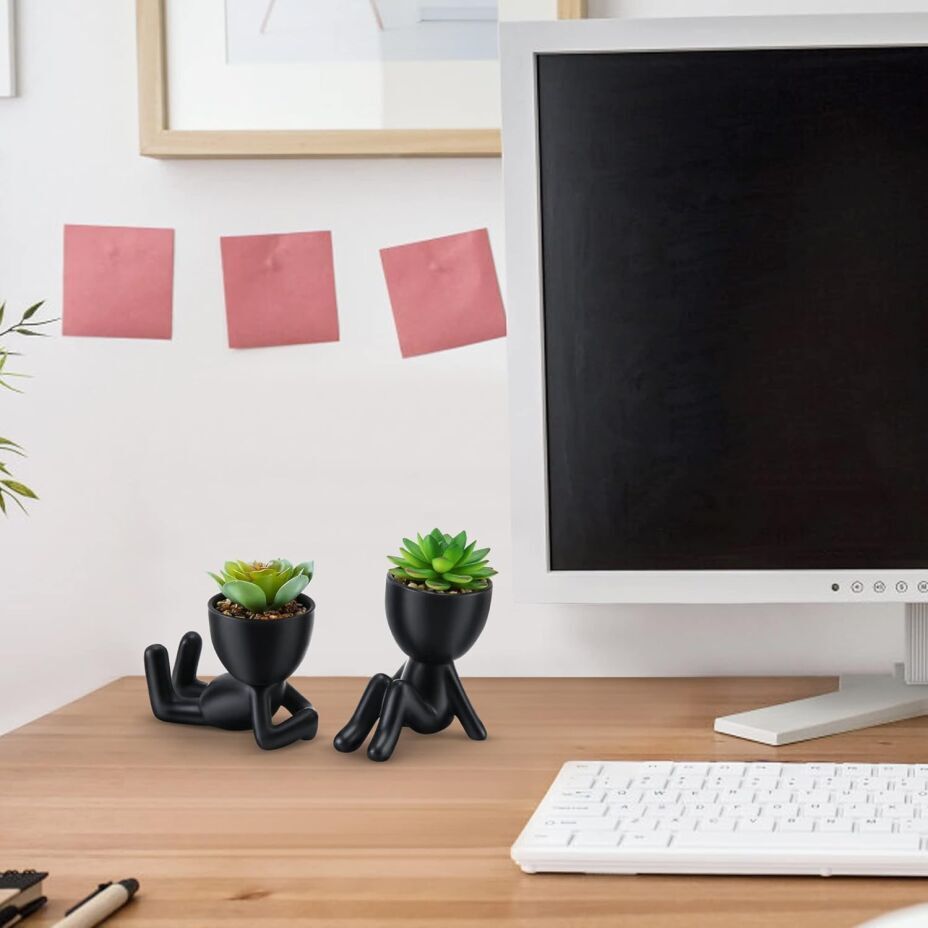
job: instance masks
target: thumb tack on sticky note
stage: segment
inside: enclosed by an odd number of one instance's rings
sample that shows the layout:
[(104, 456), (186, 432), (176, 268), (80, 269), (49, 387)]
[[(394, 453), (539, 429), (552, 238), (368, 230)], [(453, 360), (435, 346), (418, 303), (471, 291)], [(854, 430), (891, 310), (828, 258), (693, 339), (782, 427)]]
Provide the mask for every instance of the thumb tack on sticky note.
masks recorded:
[(89, 336), (119, 338), (171, 339), (172, 334), (174, 229), (75, 225), (66, 225), (64, 229), (63, 334), (67, 336)]
[(488, 233), (485, 228), (473, 231), (381, 249), (381, 257), (402, 356), (406, 358), (504, 337), (506, 333), (506, 319)]
[(339, 329), (331, 232), (324, 231), (263, 235), (229, 236), (221, 238), (221, 249), (229, 343), (230, 348), (250, 348), (339, 341)]

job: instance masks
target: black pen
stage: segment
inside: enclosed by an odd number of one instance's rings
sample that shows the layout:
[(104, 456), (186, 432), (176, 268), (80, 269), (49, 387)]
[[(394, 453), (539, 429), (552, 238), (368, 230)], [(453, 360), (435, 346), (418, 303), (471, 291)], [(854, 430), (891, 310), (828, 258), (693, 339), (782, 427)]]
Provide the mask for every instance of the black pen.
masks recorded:
[(127, 879), (122, 881), (102, 884), (92, 893), (67, 911), (64, 919), (55, 924), (54, 928), (93, 928), (101, 923), (131, 900), (139, 888), (139, 882), (133, 879)]
[(41, 896), (21, 907), (15, 905), (9, 905), (0, 910), (0, 928), (10, 928), (40, 909), (47, 901), (47, 897)]

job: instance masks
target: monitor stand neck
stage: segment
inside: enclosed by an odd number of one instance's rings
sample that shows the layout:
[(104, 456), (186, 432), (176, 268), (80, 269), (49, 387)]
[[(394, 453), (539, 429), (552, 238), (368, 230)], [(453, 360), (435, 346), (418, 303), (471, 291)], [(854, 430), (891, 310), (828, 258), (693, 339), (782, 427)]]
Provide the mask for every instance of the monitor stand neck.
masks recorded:
[(905, 605), (905, 663), (896, 665), (894, 675), (849, 675), (840, 677), (838, 690), (831, 693), (719, 718), (715, 722), (715, 731), (766, 744), (778, 746), (921, 716), (928, 715), (928, 602)]

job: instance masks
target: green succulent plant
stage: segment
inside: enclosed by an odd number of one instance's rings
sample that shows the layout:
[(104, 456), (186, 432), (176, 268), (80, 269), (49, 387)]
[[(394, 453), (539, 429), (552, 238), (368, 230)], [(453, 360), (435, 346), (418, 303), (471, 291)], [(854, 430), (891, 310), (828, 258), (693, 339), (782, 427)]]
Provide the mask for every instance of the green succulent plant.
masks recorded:
[(422, 583), (430, 590), (443, 592), (454, 591), (466, 592), (486, 589), (490, 578), (497, 573), (488, 563), (486, 558), (490, 548), (477, 549), (475, 541), (468, 543), (466, 532), (461, 532), (453, 537), (436, 529), (424, 536), (417, 534), (417, 542), (405, 537), (399, 556), (387, 556), (395, 566), (389, 571), (393, 577), (400, 580)]
[(310, 561), (294, 565), (284, 559), (278, 559), (265, 563), (261, 562), (227, 561), (221, 574), (208, 573), (218, 584), (227, 598), (254, 613), (263, 613), (273, 608), (280, 608), (292, 601), (306, 588), (313, 576), (314, 564)]

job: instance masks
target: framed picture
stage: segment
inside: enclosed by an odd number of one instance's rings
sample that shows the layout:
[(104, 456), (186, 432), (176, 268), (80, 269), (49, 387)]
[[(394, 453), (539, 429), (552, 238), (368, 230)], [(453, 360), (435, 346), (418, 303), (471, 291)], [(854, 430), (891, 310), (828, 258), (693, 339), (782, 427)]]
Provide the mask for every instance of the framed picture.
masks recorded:
[(14, 0), (0, 0), (0, 97), (11, 97), (16, 95), (15, 78), (15, 58), (14, 51), (15, 45)]
[(497, 27), (499, 20), (583, 18), (586, 0), (136, 0), (137, 12), (141, 154), (161, 158), (398, 156), (494, 156), (500, 153)]

